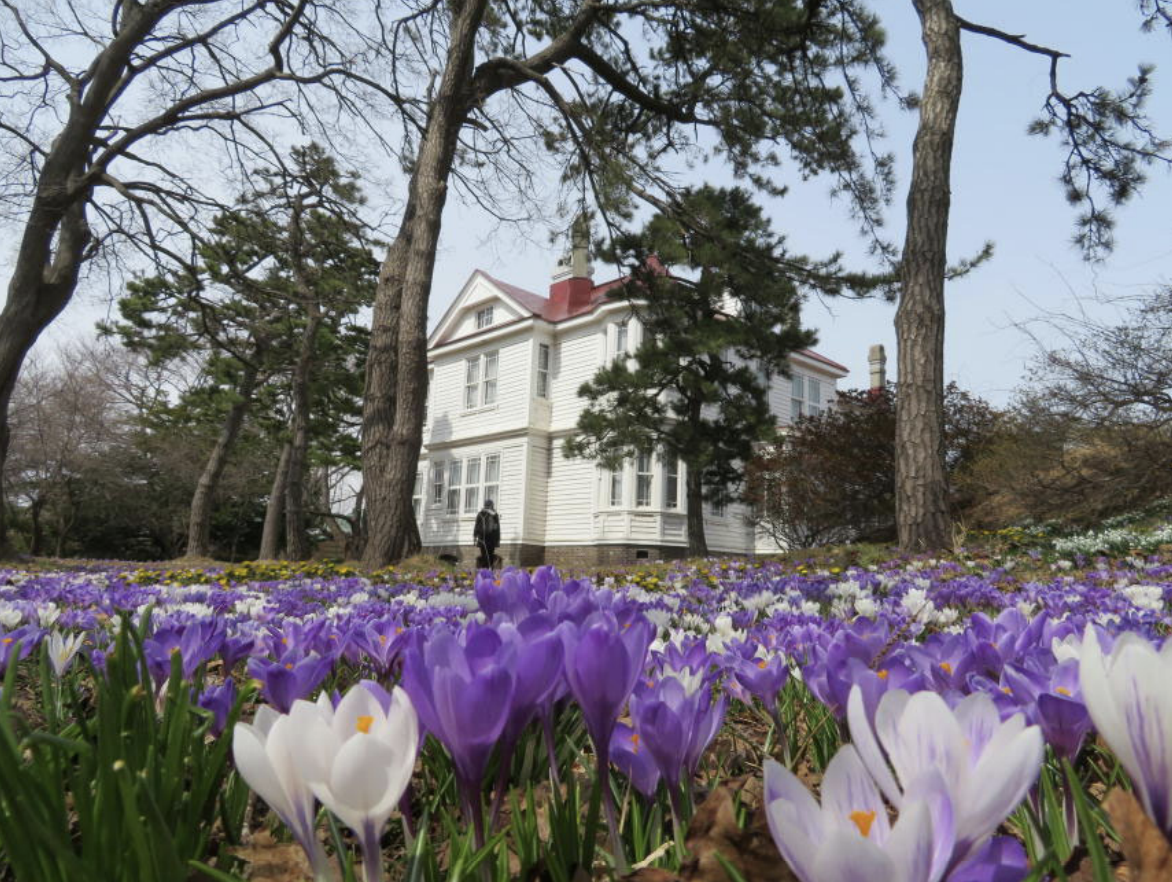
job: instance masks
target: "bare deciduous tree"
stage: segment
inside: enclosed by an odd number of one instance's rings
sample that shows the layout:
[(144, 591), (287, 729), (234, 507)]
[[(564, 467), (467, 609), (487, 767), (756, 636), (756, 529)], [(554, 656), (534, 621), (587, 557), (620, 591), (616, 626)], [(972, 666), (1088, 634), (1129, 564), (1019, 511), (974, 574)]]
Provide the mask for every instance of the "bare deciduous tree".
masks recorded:
[[(192, 171), (221, 156), (220, 168), (242, 170), (259, 156), (276, 152), (263, 128), (267, 120), (283, 119), (285, 125), (309, 125), (314, 121), (312, 97), (323, 87), (333, 105), (350, 112), (359, 104), (356, 93), (378, 87), (357, 72), (357, 61), (371, 45), (361, 26), (348, 20), (343, 9), (322, 0), (125, 0), (111, 4), (69, 0), (49, 4), (0, 0), (0, 202), (7, 220), (19, 228), (19, 239), (0, 322), (0, 467), (8, 445), (7, 410), (22, 362), (36, 339), (72, 298), (85, 263), (99, 254), (116, 261), (122, 252), (111, 245), (127, 245), (148, 261), (185, 261), (202, 219), (225, 207)], [(0, 515), (0, 554), (6, 547), (6, 520)], [(167, 150), (179, 137), (188, 153)]]

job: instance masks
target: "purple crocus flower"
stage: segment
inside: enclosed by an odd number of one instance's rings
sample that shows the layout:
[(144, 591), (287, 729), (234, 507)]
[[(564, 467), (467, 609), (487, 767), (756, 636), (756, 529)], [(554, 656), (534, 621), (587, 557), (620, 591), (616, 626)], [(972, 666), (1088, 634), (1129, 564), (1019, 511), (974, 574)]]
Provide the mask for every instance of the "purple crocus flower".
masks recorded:
[(4, 673), (12, 659), (12, 654), (19, 643), (19, 652), (18, 661), (27, 658), (43, 637), (45, 632), (37, 627), (30, 625), (25, 625), (6, 632), (0, 631), (0, 674)]
[(581, 708), (598, 757), (607, 757), (611, 735), (620, 712), (632, 693), (636, 682), (646, 667), (648, 650), (656, 629), (645, 617), (640, 616), (622, 626), (610, 612), (597, 612), (588, 617), (580, 627), (563, 630), (566, 649), (566, 675), (572, 695)]
[(229, 713), (236, 702), (237, 692), (235, 682), (230, 678), (218, 685), (205, 688), (199, 695), (197, 699), (197, 706), (212, 712), (214, 718), (211, 730), (211, 735), (218, 736), (224, 731)]
[(654, 798), (660, 779), (660, 774), (658, 766), (650, 751), (641, 742), (641, 735), (626, 723), (618, 723), (612, 736), (609, 758), (628, 778), (635, 789), (649, 799)]
[(654, 686), (638, 689), (630, 702), (631, 715), (642, 744), (651, 754), (660, 773), (668, 785), (674, 808), (679, 814), (681, 784), (688, 789), (701, 757), (722, 723), (728, 699), (724, 693), (714, 702), (711, 689), (698, 678), (690, 680), (668, 675), (662, 678)]
[(178, 653), (182, 663), (182, 675), (185, 680), (191, 680), (199, 666), (205, 663), (221, 651), (225, 635), (225, 627), (217, 621), (207, 619), (183, 625), (177, 625), (161, 628), (143, 641), (143, 650), (149, 670), (157, 685), (161, 685), (171, 674), (171, 657)]
[(730, 667), (738, 683), (746, 690), (748, 694), (762, 702), (770, 716), (776, 716), (778, 698), (789, 677), (789, 670), (785, 657), (779, 653), (766, 653), (762, 656), (737, 654), (733, 657)]
[[(439, 740), (452, 756), (466, 816), (473, 826), (479, 845), (484, 841), (483, 816), (480, 801), (480, 788), (489, 758), (508, 721), (515, 684), (515, 672), (487, 653), (481, 641), (467, 648), (449, 631), (436, 631), (426, 640), (417, 634), (405, 648), (402, 684), (427, 731)], [(492, 640), (484, 636), (479, 641)]]
[(276, 661), (264, 658), (251, 658), (248, 663), (248, 675), (261, 682), (264, 698), (281, 713), (287, 714), (296, 700), (305, 698), (320, 685), (332, 667), (334, 659), (313, 653), (300, 657), (290, 651)]

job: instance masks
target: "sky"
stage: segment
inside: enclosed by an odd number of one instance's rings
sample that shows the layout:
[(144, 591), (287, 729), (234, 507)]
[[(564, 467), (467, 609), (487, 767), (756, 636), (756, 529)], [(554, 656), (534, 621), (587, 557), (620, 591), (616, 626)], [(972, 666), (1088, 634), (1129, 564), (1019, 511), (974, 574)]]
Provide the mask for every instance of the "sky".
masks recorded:
[[(1026, 379), (1036, 346), (1021, 328), (1027, 324), (1044, 340), (1057, 338), (1039, 319), (1085, 309), (1109, 322), (1119, 308), (1095, 304), (1095, 298), (1133, 296), (1172, 280), (1172, 174), (1153, 167), (1143, 193), (1117, 211), (1116, 251), (1104, 264), (1088, 265), (1071, 243), (1075, 215), (1056, 180), (1063, 155), (1057, 143), (1025, 134), (1028, 123), (1038, 115), (1048, 84), (1048, 60), (982, 36), (964, 34), (965, 76), (954, 154), (949, 261), (976, 254), (987, 239), (996, 245), (993, 259), (968, 276), (949, 284), (946, 293), (945, 378), (1001, 406)], [(1172, 138), (1172, 37), (1166, 32), (1140, 34), (1134, 3), (1126, 0), (954, 0), (958, 15), (1069, 53), (1059, 69), (1064, 88), (1121, 87), (1140, 61), (1156, 64), (1155, 91), (1148, 111), (1158, 130)], [(545, 231), (505, 229), (453, 195), (445, 213), (429, 313), (434, 327), (472, 272), (478, 269), (543, 295), (562, 245), (549, 245)], [(817, 350), (851, 369), (839, 388), (860, 388), (868, 383), (867, 350), (875, 342), (887, 347), (889, 376), (895, 377), (894, 305), (882, 302), (812, 300), (803, 309), (804, 322), (819, 332)], [(783, 200), (762, 200), (776, 230), (786, 235), (792, 250), (817, 256), (843, 250), (852, 266), (871, 268), (845, 205), (829, 199), (829, 181), (792, 182), (780, 177), (793, 188)], [(925, 69), (918, 25), (910, 0), (875, 0), (888, 32), (888, 48), (906, 90), (919, 91)], [(888, 102), (879, 108), (887, 132), (886, 147), (897, 155), (897, 192), (887, 214), (889, 239), (902, 242), (904, 206), (917, 116)], [(82, 292), (36, 346), (42, 354), (85, 333), (111, 309), (104, 286)], [(694, 183), (737, 184), (724, 168), (711, 166), (693, 170)], [(613, 275), (613, 268), (598, 266), (596, 281)]]

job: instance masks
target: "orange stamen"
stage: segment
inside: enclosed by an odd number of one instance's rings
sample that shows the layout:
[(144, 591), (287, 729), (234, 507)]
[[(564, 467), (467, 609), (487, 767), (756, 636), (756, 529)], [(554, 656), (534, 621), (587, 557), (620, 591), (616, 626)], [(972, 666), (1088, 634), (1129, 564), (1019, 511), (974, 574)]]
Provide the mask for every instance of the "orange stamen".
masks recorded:
[(357, 731), (364, 734), (368, 734), (373, 723), (374, 717), (371, 715), (361, 715), (357, 717), (356, 727)]
[(865, 838), (869, 837), (870, 830), (876, 818), (876, 813), (874, 810), (866, 811), (857, 810), (850, 813), (849, 818), (857, 827), (861, 835)]

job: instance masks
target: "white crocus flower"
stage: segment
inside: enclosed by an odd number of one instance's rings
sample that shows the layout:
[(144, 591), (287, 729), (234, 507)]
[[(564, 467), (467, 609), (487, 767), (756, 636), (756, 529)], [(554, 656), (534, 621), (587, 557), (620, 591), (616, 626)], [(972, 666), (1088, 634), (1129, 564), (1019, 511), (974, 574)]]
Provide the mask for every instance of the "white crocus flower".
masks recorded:
[(1172, 830), (1172, 691), (1167, 687), (1172, 674), (1172, 640), (1166, 640), (1160, 650), (1136, 633), (1120, 634), (1108, 655), (1104, 655), (1093, 627), (1087, 626), (1082, 643), (1080, 657), (1080, 679), (1084, 701), (1096, 728), (1118, 758), (1130, 776), (1146, 812), (1166, 835)]
[(332, 877), (329, 862), (316, 834), (315, 825), (315, 796), (303, 776), (293, 753), (293, 724), (288, 716), (280, 714), (266, 704), (259, 708), (253, 724), (237, 723), (234, 729), (232, 747), (236, 767), (249, 786), (260, 796), (290, 829), (305, 852), (313, 869), (315, 882), (324, 882)]
[(69, 667), (84, 641), (84, 635), (79, 633), (67, 636), (58, 631), (52, 631), (48, 637), (48, 648), (49, 660), (55, 674), (59, 679)]
[(948, 868), (949, 872), (987, 840), (1024, 797), (1036, 779), (1042, 765), (1044, 745), (1039, 726), (1027, 726), (1021, 713), (1003, 722), (992, 698), (981, 692), (966, 697), (952, 710), (938, 693), (926, 691), (910, 695), (902, 690), (890, 690), (880, 699), (872, 725), (866, 715), (861, 688), (853, 686), (848, 701), (848, 721), (853, 742), (869, 772), (892, 804), (901, 807), (914, 784), (934, 769), (946, 784), (954, 814), (955, 846)]
[(296, 732), (294, 748), (300, 771), (319, 800), (359, 837), (363, 853), (364, 878), (369, 882), (381, 879), (382, 864), (380, 842), (381, 829), (397, 806), (411, 779), (420, 738), (416, 713), (406, 693), (396, 686), (386, 711), (374, 691), (361, 684), (352, 687), (335, 710), (326, 702), (295, 702), (289, 715)]

